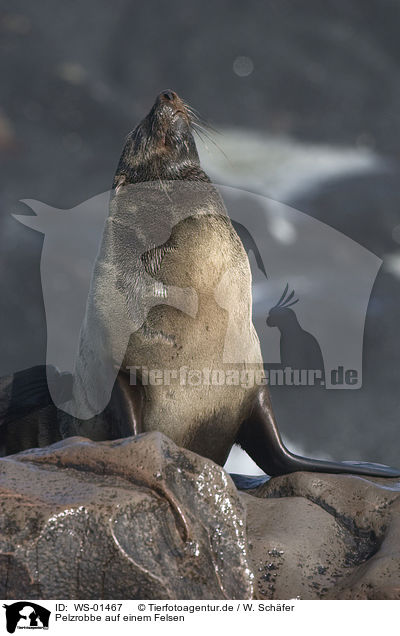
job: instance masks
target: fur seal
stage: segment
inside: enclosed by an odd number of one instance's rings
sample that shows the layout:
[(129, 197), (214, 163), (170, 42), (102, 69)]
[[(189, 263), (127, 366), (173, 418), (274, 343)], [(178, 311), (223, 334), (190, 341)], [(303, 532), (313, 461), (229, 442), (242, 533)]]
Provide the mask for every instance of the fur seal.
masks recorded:
[(194, 113), (173, 90), (164, 90), (157, 98), (150, 112), (127, 137), (114, 179), (110, 212), (94, 271), (72, 385), (72, 393), (58, 414), (62, 436), (81, 435), (96, 440), (114, 439), (153, 430), (160, 430), (178, 444), (224, 465), (233, 444), (238, 443), (268, 475), (275, 476), (300, 470), (336, 473), (349, 473), (391, 477), (400, 475), (398, 470), (377, 464), (332, 462), (303, 458), (292, 453), (283, 445), (273, 413), (266, 383), (237, 382), (237, 378), (262, 377), (263, 365), (259, 342), (252, 321), (251, 273), (247, 253), (229, 218), (219, 193), (201, 167), (193, 135), (197, 123)]
[[(114, 193), (110, 208), (110, 216), (94, 273), (75, 377), (75, 401), (94, 405), (97, 399), (90, 394), (104, 370), (105, 357), (117, 376), (106, 411), (84, 419), (74, 418), (62, 428), (64, 436), (76, 434), (98, 439), (107, 439), (159, 429), (178, 444), (224, 465), (233, 443), (238, 443), (268, 475), (278, 475), (300, 470), (385, 476), (399, 476), (398, 470), (376, 464), (360, 463), (339, 463), (309, 459), (292, 454), (283, 444), (274, 418), (267, 385), (249, 386), (231, 380), (247, 374), (264, 372), (259, 342), (252, 321), (251, 273), (247, 254), (229, 218), (219, 193), (201, 167), (193, 135), (196, 119), (192, 111), (174, 91), (166, 90), (159, 95), (149, 113), (127, 137), (113, 182)], [(228, 369), (231, 382), (208, 381), (201, 370), (222, 371)], [(155, 370), (152, 383), (144, 377), (145, 369)], [(154, 241), (149, 238), (149, 228), (158, 235)], [(129, 375), (133, 368), (136, 373), (134, 386)], [(133, 255), (132, 243), (141, 247)]]

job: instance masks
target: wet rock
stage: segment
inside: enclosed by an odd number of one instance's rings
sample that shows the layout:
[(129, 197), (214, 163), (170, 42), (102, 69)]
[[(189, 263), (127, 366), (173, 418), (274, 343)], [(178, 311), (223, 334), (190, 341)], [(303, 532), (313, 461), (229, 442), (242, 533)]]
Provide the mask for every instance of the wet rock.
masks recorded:
[(325, 475), (314, 473), (296, 473), (272, 479), (250, 493), (242, 493), (241, 497), (247, 508), (248, 537), (259, 596), (266, 599), (284, 599), (298, 597), (304, 599), (400, 599), (400, 480), (378, 479), (345, 475)]
[(248, 565), (245, 534), (244, 510), (232, 481), (222, 469), (212, 462), (178, 447), (161, 433), (153, 432), (136, 437), (109, 442), (95, 443), (83, 438), (72, 438), (45, 448), (26, 451), (0, 460), (0, 598), (59, 598), (220, 599), (250, 598), (253, 594), (253, 577)]
[(235, 599), (257, 597), (264, 599), (400, 599), (400, 480), (299, 472), (271, 479), (254, 488), (261, 480), (238, 480), (239, 487), (254, 486), (239, 495), (230, 477), (216, 464), (181, 448), (157, 431), (133, 438), (96, 443), (83, 438), (71, 438), (44, 448), (30, 450), (0, 459), (0, 594), (2, 598), (54, 598)]

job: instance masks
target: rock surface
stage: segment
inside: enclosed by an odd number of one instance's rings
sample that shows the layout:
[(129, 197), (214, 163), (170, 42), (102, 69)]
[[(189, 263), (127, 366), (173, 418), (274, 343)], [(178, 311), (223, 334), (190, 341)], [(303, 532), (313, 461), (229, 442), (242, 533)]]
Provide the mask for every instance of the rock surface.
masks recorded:
[(41, 449), (34, 449), (0, 459), (0, 598), (7, 598), (208, 599), (291, 599), (400, 599), (400, 480), (311, 473), (297, 473), (271, 479), (260, 486), (239, 494), (230, 478), (223, 469), (212, 462), (177, 446), (162, 434), (154, 432), (121, 440), (94, 443), (84, 438), (72, 438)]
[(94, 443), (82, 438), (72, 438), (42, 449), (35, 449), (0, 459), (0, 598), (27, 598), (188, 599), (221, 599), (250, 598), (253, 594), (253, 576), (248, 566), (245, 533), (244, 509), (232, 482), (223, 469), (212, 462), (180, 448), (160, 433), (156, 432), (112, 442)]
[(297, 597), (303, 599), (400, 599), (400, 480), (370, 478), (347, 475), (326, 475), (315, 473), (295, 473), (273, 479), (250, 493), (242, 493), (241, 497), (247, 507), (248, 538), (259, 596), (266, 599), (284, 599)]

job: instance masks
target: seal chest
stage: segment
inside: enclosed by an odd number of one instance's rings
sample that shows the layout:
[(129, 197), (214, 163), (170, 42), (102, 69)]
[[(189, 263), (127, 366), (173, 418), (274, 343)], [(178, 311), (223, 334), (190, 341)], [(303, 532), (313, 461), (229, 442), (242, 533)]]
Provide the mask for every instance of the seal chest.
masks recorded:
[[(249, 389), (241, 387), (235, 378), (255, 362), (262, 369), (262, 361), (258, 340), (251, 321), (251, 275), (247, 256), (222, 207), (211, 214), (196, 214), (177, 223), (173, 228), (169, 241), (161, 247), (162, 257), (154, 250), (144, 255), (146, 270), (156, 276), (157, 282), (164, 290), (165, 303), (152, 308), (140, 329), (131, 336), (122, 368), (137, 367), (137, 378), (145, 388), (143, 430), (161, 430), (178, 444), (221, 463), (225, 462), (244, 416), (245, 396)], [(190, 290), (197, 306), (195, 314), (168, 304), (168, 289), (175, 287)], [(240, 319), (230, 314), (226, 299), (240, 314)], [(193, 201), (201, 211), (203, 197), (197, 193)], [(143, 370), (153, 370), (153, 377), (143, 377)], [(228, 385), (226, 377), (233, 371), (237, 372)], [(225, 361), (232, 349), (236, 352), (234, 359)]]

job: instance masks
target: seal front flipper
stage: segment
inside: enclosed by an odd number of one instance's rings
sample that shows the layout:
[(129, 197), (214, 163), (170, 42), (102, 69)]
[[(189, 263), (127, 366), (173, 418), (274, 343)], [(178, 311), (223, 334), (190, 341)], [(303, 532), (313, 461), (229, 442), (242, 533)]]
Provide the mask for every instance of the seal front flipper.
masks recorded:
[(400, 470), (383, 465), (364, 462), (335, 462), (306, 458), (293, 454), (285, 447), (279, 433), (274, 417), (267, 387), (261, 387), (255, 396), (249, 417), (242, 423), (236, 441), (249, 455), (264, 472), (272, 477), (298, 471), (305, 471), (335, 473), (343, 473), (365, 475), (380, 477), (400, 477)]
[(60, 428), (63, 439), (75, 435), (86, 437), (94, 441), (103, 441), (124, 438), (144, 432), (142, 422), (144, 402), (144, 389), (138, 380), (136, 385), (130, 385), (130, 376), (120, 370), (113, 387), (110, 399), (105, 409), (97, 415), (87, 420), (75, 418), (64, 412), (59, 413)]
[(137, 379), (136, 384), (131, 385), (129, 375), (120, 371), (116, 380), (109, 405), (106, 410), (115, 419), (119, 422), (118, 433), (118, 437), (124, 437), (133, 435), (137, 435), (143, 431), (142, 423), (144, 403), (144, 389)]

